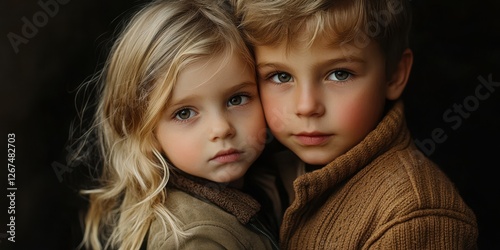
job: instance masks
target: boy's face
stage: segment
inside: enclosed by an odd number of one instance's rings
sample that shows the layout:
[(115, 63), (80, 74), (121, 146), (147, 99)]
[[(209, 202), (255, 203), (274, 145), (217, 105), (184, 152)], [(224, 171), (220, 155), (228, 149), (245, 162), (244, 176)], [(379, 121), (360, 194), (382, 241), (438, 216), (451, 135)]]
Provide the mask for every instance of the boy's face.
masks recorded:
[(201, 60), (191, 64), (181, 71), (173, 91), (171, 99), (157, 126), (155, 133), (163, 151), (174, 166), (189, 174), (217, 182), (232, 182), (242, 177), (261, 152), (265, 141), (265, 123), (254, 72), (240, 57), (233, 55), (227, 62), (223, 56), (210, 60)]
[(388, 88), (385, 72), (385, 60), (379, 47), (372, 41), (366, 46), (357, 48), (352, 45), (334, 46), (326, 39), (319, 39), (310, 47), (298, 45), (289, 49), (283, 44), (276, 46), (257, 46), (255, 49), (261, 99), (268, 126), (280, 142), (290, 149), (308, 164), (322, 165), (327, 164), (359, 143), (370, 131), (374, 129), (382, 117)]

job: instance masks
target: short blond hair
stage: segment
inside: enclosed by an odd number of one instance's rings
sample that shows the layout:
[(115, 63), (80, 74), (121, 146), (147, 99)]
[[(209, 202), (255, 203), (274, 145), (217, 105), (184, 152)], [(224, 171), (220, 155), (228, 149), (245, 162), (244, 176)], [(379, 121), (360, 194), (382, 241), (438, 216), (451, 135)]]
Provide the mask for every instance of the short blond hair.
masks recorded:
[(299, 34), (305, 30), (309, 46), (319, 37), (327, 37), (335, 44), (344, 45), (346, 49), (359, 48), (366, 46), (371, 41), (376, 41), (386, 57), (388, 72), (396, 67), (403, 51), (409, 47), (409, 37), (412, 15), (408, 0), (275, 0), (271, 1), (265, 0), (232, 0), (236, 14), (240, 22), (239, 26), (246, 40), (253, 46), (286, 44), (290, 46), (294, 45)]

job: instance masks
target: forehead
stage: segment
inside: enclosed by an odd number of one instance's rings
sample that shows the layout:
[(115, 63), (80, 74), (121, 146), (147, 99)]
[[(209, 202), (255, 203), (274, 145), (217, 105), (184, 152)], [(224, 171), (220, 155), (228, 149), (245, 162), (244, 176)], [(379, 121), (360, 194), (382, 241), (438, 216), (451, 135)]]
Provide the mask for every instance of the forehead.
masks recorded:
[(285, 43), (269, 45), (255, 46), (255, 55), (258, 66), (259, 66), (263, 63), (286, 60), (304, 64), (308, 61), (304, 59), (317, 60), (342, 59), (348, 61), (364, 60), (372, 58), (373, 59), (383, 58), (383, 55), (379, 45), (373, 40), (355, 40), (347, 42), (347, 41), (342, 42), (333, 37), (322, 36), (315, 39), (311, 42), (307, 39), (308, 35), (302, 35), (292, 43)]
[(217, 91), (229, 88), (235, 84), (243, 82), (253, 82), (253, 68), (239, 53), (232, 53), (230, 54), (224, 54), (212, 57), (203, 58), (192, 62), (185, 66), (179, 73), (177, 80), (173, 89), (172, 98), (173, 101), (184, 98), (191, 95), (197, 95), (202, 96), (209, 93), (212, 93), (215, 88)]

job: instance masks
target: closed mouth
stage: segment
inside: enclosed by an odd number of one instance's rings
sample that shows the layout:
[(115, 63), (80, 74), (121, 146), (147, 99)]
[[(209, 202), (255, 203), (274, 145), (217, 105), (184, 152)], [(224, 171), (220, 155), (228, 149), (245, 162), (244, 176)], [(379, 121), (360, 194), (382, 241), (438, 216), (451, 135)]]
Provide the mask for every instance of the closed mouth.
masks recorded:
[(210, 159), (212, 161), (216, 161), (222, 163), (227, 163), (237, 161), (240, 157), (242, 153), (241, 151), (234, 149), (230, 149), (226, 150), (222, 150), (218, 152), (215, 156)]
[(330, 134), (326, 134), (318, 132), (302, 132), (304, 133), (299, 133), (294, 135), (294, 136), (298, 141), (301, 144), (305, 146), (318, 146), (323, 144), (327, 142), (328, 140), (332, 135)]

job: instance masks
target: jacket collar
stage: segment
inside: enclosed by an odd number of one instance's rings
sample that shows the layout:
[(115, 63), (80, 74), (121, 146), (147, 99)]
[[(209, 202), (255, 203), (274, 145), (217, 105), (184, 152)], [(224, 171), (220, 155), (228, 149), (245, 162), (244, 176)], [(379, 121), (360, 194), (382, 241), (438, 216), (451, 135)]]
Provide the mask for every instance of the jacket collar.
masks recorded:
[(253, 198), (249, 195), (237, 189), (230, 187), (226, 184), (213, 182), (208, 180), (192, 176), (179, 170), (174, 168), (169, 182), (172, 186), (197, 198), (214, 204), (218, 206), (227, 212), (233, 215), (243, 224), (247, 224), (253, 216), (255, 216), (260, 209), (260, 204)]

